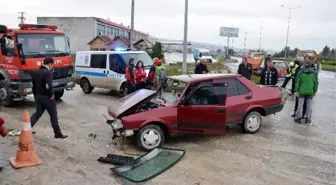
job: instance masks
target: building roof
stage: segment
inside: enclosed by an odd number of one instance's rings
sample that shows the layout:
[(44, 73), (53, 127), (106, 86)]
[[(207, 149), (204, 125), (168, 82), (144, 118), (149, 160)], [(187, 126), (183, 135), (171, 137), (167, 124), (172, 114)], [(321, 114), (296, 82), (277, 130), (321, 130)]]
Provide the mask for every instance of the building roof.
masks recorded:
[(317, 53), (313, 50), (301, 50), (297, 51), (297, 54), (301, 54), (302, 55), (310, 53)]
[(139, 40), (133, 44), (136, 45), (137, 45), (143, 42), (147, 45), (155, 45), (153, 43), (146, 39), (141, 39)]
[(127, 37), (123, 36), (118, 36), (114, 38), (111, 42), (112, 42), (118, 39), (122, 40), (123, 42), (129, 46), (130, 44), (129, 39)]
[(109, 35), (99, 35), (97, 36), (88, 43), (89, 46), (94, 40), (97, 40), (95, 39), (100, 38), (105, 42), (107, 43), (105, 44), (108, 44), (112, 42), (115, 38), (113, 36)]
[[(128, 31), (132, 30), (128, 27), (121, 24), (118, 24), (114, 22), (100, 18), (96, 18), (96, 21), (102, 23), (112, 26), (127, 30)], [(134, 30), (135, 32), (141, 34), (145, 35), (149, 35), (149, 34), (136, 30)]]

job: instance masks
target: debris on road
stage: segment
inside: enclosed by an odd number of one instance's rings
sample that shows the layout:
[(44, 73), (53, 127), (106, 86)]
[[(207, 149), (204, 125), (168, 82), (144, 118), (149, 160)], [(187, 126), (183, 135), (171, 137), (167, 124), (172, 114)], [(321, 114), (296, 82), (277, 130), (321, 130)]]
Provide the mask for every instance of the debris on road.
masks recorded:
[(114, 165), (123, 165), (127, 163), (130, 163), (134, 161), (134, 158), (132, 157), (119, 155), (109, 154), (104, 158), (105, 157), (100, 157), (98, 160), (99, 162), (106, 163)]
[(167, 170), (178, 162), (185, 154), (185, 150), (166, 148), (156, 148), (148, 153), (136, 159), (131, 163), (127, 163), (124, 165), (117, 167), (111, 168), (111, 171), (117, 175), (125, 179), (135, 183), (147, 181), (147, 180), (151, 179)]

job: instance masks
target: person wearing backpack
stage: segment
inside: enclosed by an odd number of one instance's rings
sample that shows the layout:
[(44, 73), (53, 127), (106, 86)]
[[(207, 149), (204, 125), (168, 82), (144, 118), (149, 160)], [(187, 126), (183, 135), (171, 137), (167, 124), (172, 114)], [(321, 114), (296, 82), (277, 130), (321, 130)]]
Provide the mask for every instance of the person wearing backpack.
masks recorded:
[(162, 61), (160, 60), (159, 59), (156, 63), (155, 70), (154, 82), (154, 86), (156, 89), (163, 83), (166, 78), (166, 68), (162, 65)]

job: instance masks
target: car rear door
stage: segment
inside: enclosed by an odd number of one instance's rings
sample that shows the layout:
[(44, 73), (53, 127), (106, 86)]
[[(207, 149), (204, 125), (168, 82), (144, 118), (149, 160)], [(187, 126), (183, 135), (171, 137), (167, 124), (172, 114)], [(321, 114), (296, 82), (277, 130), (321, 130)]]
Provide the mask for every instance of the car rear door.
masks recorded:
[(178, 131), (188, 133), (211, 134), (225, 134), (225, 114), (226, 116), (225, 101), (226, 87), (224, 83), (206, 83), (199, 86), (194, 90), (191, 91), (191, 95), (186, 95), (183, 103), (178, 106)]
[(218, 82), (226, 83), (227, 85), (226, 109), (226, 121), (225, 119), (226, 124), (234, 124), (241, 123), (245, 114), (247, 110), (250, 106), (252, 102), (253, 96), (252, 92), (243, 84), (243, 81), (248, 79), (242, 77), (235, 77), (231, 78), (227, 78), (216, 80)]

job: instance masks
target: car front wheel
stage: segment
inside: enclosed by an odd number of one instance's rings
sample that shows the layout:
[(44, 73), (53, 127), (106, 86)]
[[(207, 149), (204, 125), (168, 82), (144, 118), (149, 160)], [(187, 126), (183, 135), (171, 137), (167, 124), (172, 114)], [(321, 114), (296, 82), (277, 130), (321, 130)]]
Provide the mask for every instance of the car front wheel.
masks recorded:
[(137, 134), (137, 142), (140, 148), (146, 151), (149, 151), (164, 144), (165, 137), (164, 134), (163, 130), (158, 126), (156, 125), (148, 125), (144, 127), (140, 129), (140, 130)]
[(262, 115), (261, 117), (260, 113), (253, 111), (254, 112), (250, 112), (246, 117), (243, 123), (243, 127), (246, 133), (248, 133), (252, 134), (258, 132), (261, 127), (262, 123)]

